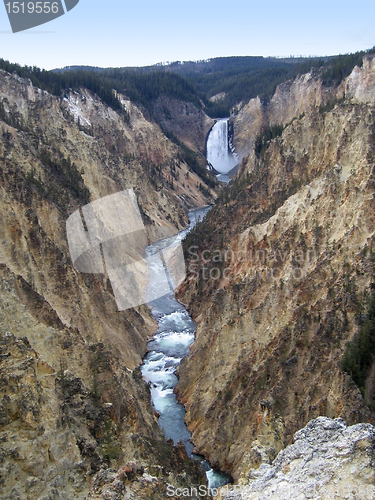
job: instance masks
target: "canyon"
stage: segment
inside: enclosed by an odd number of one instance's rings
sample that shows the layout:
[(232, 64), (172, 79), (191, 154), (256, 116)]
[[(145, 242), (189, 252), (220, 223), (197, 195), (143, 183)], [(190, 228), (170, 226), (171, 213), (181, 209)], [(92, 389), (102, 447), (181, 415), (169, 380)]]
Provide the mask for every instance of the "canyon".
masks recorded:
[[(220, 188), (211, 173), (199, 177), (199, 167), (205, 169), (206, 139), (216, 121), (192, 103), (166, 95), (159, 96), (148, 109), (116, 91), (122, 109), (115, 110), (86, 88), (67, 89), (60, 97), (34, 86), (29, 79), (0, 70), (0, 442), (0, 499), (112, 500), (165, 498), (168, 485), (174, 491), (207, 482), (201, 463), (188, 457), (184, 446), (165, 439), (140, 368), (157, 325), (147, 304), (119, 312), (107, 274), (80, 274), (71, 263), (65, 228), (67, 217), (87, 203), (128, 188), (134, 189), (143, 222), (152, 240), (172, 236), (188, 226), (188, 212), (200, 206), (213, 205), (205, 218), (187, 236), (184, 244), (187, 278), (176, 293), (197, 325), (194, 344), (177, 369), (179, 381), (174, 393), (184, 406), (195, 452), (208, 459), (213, 468), (231, 474), (235, 484), (223, 488), (229, 499), (283, 498), (285, 481), (295, 494), (302, 494), (312, 477), (324, 478), (327, 491), (338, 486), (338, 470), (344, 469), (352, 487), (373, 486), (372, 462), (375, 416), (374, 410), (375, 364), (369, 368), (364, 393), (341, 367), (347, 343), (355, 337), (366, 318), (366, 306), (374, 276), (375, 201), (375, 56), (365, 55), (362, 67), (357, 66), (337, 85), (326, 85), (316, 69), (280, 84), (271, 98), (239, 103), (229, 121), (233, 144), (241, 161), (238, 173), (229, 186)], [(305, 462), (312, 453), (317, 457), (306, 469)], [(350, 482), (360, 468), (363, 476)]]

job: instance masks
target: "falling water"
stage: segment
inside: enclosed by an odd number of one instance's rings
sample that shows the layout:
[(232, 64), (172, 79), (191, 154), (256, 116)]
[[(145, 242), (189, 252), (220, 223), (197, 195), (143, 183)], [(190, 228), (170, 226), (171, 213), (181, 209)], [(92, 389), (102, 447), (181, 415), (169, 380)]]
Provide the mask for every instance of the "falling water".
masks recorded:
[(239, 163), (239, 159), (232, 146), (229, 139), (228, 126), (229, 118), (218, 120), (212, 129), (207, 140), (207, 160), (216, 170), (222, 174), (226, 174)]

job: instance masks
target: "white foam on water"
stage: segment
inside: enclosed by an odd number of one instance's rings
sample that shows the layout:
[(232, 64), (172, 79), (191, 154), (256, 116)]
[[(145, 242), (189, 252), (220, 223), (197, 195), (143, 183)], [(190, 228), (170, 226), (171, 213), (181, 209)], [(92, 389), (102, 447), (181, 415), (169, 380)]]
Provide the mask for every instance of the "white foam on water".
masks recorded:
[(213, 166), (216, 170), (222, 174), (225, 174), (237, 165), (240, 161), (237, 155), (231, 151), (228, 132), (228, 119), (220, 119), (214, 125), (207, 139), (207, 159)]
[(173, 393), (173, 389), (164, 389), (161, 387), (152, 385), (150, 389), (154, 408), (160, 413), (164, 413), (169, 406), (173, 406), (175, 403), (175, 397)]
[[(158, 322), (158, 329), (152, 340), (147, 344), (150, 350), (145, 357), (141, 370), (144, 379), (149, 384), (153, 406), (160, 413), (159, 424), (167, 438), (173, 439), (175, 444), (182, 440), (190, 457), (193, 453), (193, 445), (190, 441), (191, 434), (188, 430), (184, 421), (185, 409), (178, 401), (173, 391), (179, 381), (175, 373), (182, 358), (188, 355), (190, 346), (194, 341), (195, 337), (196, 325), (182, 305), (174, 298), (174, 294), (170, 293), (149, 303), (152, 308), (152, 314)], [(153, 296), (159, 285), (158, 281), (163, 282), (165, 278), (165, 271), (161, 259), (151, 259), (150, 273), (149, 296)], [(210, 488), (226, 484), (227, 480), (223, 476), (211, 469), (206, 472)], [(191, 218), (192, 223), (191, 227), (206, 213), (208, 209), (197, 211)], [(162, 248), (165, 243), (164, 241), (149, 247), (149, 255), (153, 255)], [(183, 232), (185, 236), (188, 231)]]
[(194, 332), (186, 331), (185, 329), (185, 331), (163, 332), (160, 333), (154, 336), (154, 341), (165, 341), (172, 342), (178, 344), (182, 343), (187, 344), (192, 343), (190, 342), (194, 341), (195, 336)]

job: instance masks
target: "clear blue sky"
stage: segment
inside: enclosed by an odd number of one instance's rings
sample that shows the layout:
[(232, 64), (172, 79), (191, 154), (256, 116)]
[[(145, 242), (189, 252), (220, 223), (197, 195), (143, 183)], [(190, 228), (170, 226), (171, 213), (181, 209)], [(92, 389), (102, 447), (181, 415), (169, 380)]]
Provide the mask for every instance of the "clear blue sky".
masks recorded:
[(35, 65), (47, 69), (72, 65), (91, 65), (104, 67), (139, 66), (169, 61), (184, 60), (196, 60), (221, 56), (244, 55), (282, 56), (297, 55), (329, 55), (351, 52), (372, 47), (375, 43), (375, 1), (363, 1), (356, 2), (320, 0), (314, 2), (292, 1), (257, 1), (186, 0), (80, 0), (79, 4), (67, 14), (49, 23), (25, 32), (12, 34), (4, 5), (0, 5), (0, 57), (22, 64)]

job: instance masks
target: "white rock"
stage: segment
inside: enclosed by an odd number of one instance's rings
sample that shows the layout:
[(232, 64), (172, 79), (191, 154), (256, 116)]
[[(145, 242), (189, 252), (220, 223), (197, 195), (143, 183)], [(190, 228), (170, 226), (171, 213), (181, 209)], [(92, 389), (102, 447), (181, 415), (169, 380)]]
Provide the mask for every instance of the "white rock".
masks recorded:
[(342, 419), (331, 419), (324, 417), (320, 417), (308, 423), (309, 424), (294, 435), (294, 443), (279, 453), (272, 465), (263, 465), (257, 470), (252, 469), (248, 475), (248, 484), (242, 487), (237, 486), (228, 491), (224, 498), (239, 500), (281, 500), (300, 499), (331, 500), (360, 498), (362, 500), (369, 500), (375, 498), (375, 473), (373, 467), (373, 458), (375, 450), (375, 427), (370, 424), (359, 424), (348, 427)]

